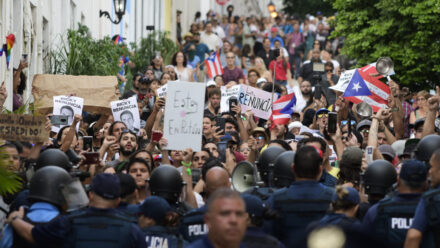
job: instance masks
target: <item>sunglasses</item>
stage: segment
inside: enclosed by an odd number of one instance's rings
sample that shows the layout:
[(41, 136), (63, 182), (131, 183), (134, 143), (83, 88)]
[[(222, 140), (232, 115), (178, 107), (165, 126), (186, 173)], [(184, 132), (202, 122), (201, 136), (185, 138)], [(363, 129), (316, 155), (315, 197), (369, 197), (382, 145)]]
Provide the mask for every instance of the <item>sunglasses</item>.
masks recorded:
[(360, 130), (360, 133), (369, 133), (369, 129), (362, 129), (364, 130)]
[[(343, 126), (347, 125), (348, 121), (349, 120), (342, 120), (341, 122), (341, 126)], [(352, 119), (350, 123), (352, 126), (355, 125), (355, 121), (353, 120)]]
[(317, 117), (320, 118), (324, 117), (328, 117), (328, 114), (326, 113), (324, 114), (318, 114)]
[(138, 135), (134, 132), (128, 129), (125, 129), (121, 131), (121, 134), (129, 133), (135, 135), (135, 136)]
[(264, 139), (264, 136), (262, 135), (255, 135), (253, 136), (255, 139), (262, 140)]

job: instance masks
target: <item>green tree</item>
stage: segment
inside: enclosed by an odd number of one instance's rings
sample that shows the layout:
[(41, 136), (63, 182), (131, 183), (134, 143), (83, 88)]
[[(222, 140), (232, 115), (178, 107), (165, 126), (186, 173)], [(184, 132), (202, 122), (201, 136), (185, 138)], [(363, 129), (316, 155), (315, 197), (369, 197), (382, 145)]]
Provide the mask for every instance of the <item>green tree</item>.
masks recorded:
[(353, 58), (356, 58), (360, 66), (376, 61), (379, 57), (388, 56), (394, 61), (396, 74), (394, 77), (400, 82), (417, 88), (421, 86), (426, 87), (439, 81), (440, 63), (440, 42), (439, 38), (440, 30), (440, 2), (436, 0), (413, 1), (407, 0), (329, 0), (338, 14), (336, 20), (336, 28), (332, 35), (333, 37), (342, 36), (346, 38), (342, 52)]
[(316, 15), (317, 12), (320, 11), (326, 16), (330, 16), (334, 15), (335, 12), (332, 7), (328, 0), (284, 0), (284, 12), (289, 13), (287, 14), (303, 17), (307, 14)]
[(147, 38), (142, 38), (139, 43), (140, 44), (132, 43), (130, 44), (135, 56), (129, 58), (135, 63), (135, 67), (130, 69), (133, 75), (137, 72), (144, 72), (147, 67), (151, 64), (152, 59), (156, 56), (156, 52), (160, 52), (160, 53), (163, 58), (165, 66), (166, 65), (170, 64), (173, 56), (179, 49), (175, 42), (168, 38), (169, 34), (168, 32), (153, 31)]
[(104, 38), (105, 39), (95, 40), (89, 36), (89, 30), (85, 25), (78, 24), (78, 30), (67, 30), (67, 38), (61, 37), (60, 45), (51, 51), (49, 59), (49, 67), (50, 73), (55, 74), (82, 75), (116, 75), (120, 69), (120, 56), (130, 54), (127, 48), (120, 45), (115, 45), (109, 36)]

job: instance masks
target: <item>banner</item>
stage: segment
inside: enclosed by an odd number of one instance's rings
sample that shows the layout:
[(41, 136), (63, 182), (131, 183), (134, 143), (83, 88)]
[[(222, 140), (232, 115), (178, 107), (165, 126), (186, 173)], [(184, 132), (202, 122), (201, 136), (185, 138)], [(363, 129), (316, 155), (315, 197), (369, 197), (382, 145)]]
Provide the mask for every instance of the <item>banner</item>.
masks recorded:
[(24, 115), (8, 114), (0, 114), (0, 138), (5, 140), (12, 141), (37, 142), (44, 142), (48, 141), (49, 135), (45, 128), (46, 118), (42, 116)]
[[(75, 114), (82, 115), (82, 111), (83, 107), (84, 99), (79, 97), (71, 96), (54, 96), (53, 99), (53, 115), (64, 115), (68, 117), (68, 127), (72, 124), (74, 117)], [(65, 125), (60, 125), (62, 126), (52, 126), (52, 131), (54, 132), (58, 132)], [(79, 122), (76, 128), (78, 132), (79, 126)]]
[(227, 89), (226, 86), (221, 86), (221, 94), (220, 111), (221, 113), (230, 111), (229, 110), (229, 98), (232, 96), (239, 97), (240, 89), (241, 91), (241, 87), (240, 85), (236, 85)]
[[(252, 110), (255, 116), (261, 118), (266, 119), (266, 120), (270, 118), (272, 111), (272, 93), (268, 92), (250, 86), (244, 85), (240, 85), (241, 89), (239, 94), (238, 99), (241, 105), (242, 113), (246, 112), (248, 110)], [(273, 102), (277, 100), (277, 96), (274, 94)]]
[(130, 130), (136, 133), (138, 133), (140, 129), (140, 118), (138, 106), (136, 96), (134, 96), (127, 99), (122, 100), (118, 101), (114, 101), (110, 103), (113, 116), (114, 120), (124, 122), (127, 127)]
[(168, 146), (163, 147), (168, 150), (183, 150), (190, 147), (193, 151), (201, 151), (202, 135), (202, 127), (204, 108), (206, 85), (201, 83), (177, 82), (168, 82), (165, 111), (164, 124), (164, 136), (168, 142)]

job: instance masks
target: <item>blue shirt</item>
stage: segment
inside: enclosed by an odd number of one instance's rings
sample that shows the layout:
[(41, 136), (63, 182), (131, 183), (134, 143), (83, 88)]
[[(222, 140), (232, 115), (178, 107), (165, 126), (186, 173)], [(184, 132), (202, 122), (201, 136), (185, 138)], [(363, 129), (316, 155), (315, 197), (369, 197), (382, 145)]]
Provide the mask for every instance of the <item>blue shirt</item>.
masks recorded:
[[(35, 223), (46, 223), (50, 221), (60, 214), (58, 208), (53, 205), (49, 203), (43, 202), (38, 202), (31, 205), (31, 207), (27, 210), (26, 217)], [(13, 243), (13, 231), (12, 226), (6, 225), (3, 235), (3, 237), (0, 241), (0, 247), (5, 248), (12, 247)]]
[(411, 227), (412, 228), (417, 230), (421, 232), (421, 233), (425, 233), (427, 229), (428, 225), (427, 219), (426, 217), (426, 213), (425, 209), (426, 209), (425, 205), (425, 201), (423, 199), (421, 200), (420, 200), (417, 206), (416, 210)]
[(284, 47), (284, 42), (282, 38), (278, 36), (274, 37), (269, 37), (269, 38), (271, 42), (271, 49), (275, 48), (274, 47), (274, 43), (276, 40), (280, 41), (281, 47)]

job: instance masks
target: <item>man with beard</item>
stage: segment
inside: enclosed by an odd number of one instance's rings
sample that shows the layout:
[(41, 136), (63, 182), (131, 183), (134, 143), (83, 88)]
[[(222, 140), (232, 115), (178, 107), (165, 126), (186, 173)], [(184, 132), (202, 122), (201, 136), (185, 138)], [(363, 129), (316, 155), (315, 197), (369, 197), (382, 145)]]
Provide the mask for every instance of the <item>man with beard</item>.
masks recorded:
[(310, 82), (306, 80), (303, 80), (299, 85), (299, 87), (295, 86), (293, 89), (297, 100), (296, 104), (295, 109), (296, 112), (300, 112), (306, 107), (308, 102), (312, 100), (312, 87)]
[(107, 163), (107, 165), (109, 165), (115, 168), (116, 172), (120, 172), (124, 170), (128, 160), (129, 160), (130, 155), (136, 151), (138, 147), (137, 142), (137, 138), (136, 134), (129, 130), (126, 129), (122, 131), (122, 132), (119, 139), (120, 150), (118, 159), (116, 159), (112, 161)]
[[(312, 50), (312, 57), (310, 61), (305, 61), (302, 67), (301, 66), (300, 74), (298, 78), (298, 82), (300, 83), (305, 80), (306, 80), (312, 83), (312, 87), (313, 86), (317, 83), (313, 80), (313, 73), (314, 75), (313, 68), (313, 64), (316, 63), (320, 63), (324, 64), (325, 62), (320, 59), (320, 49), (316, 48)], [(321, 77), (321, 75), (325, 72), (319, 72), (319, 80)]]
[(215, 117), (218, 113), (220, 107), (220, 103), (221, 93), (220, 89), (217, 88), (210, 91), (209, 90), (208, 97), (208, 106), (205, 110), (204, 112), (204, 116), (206, 116)]
[(209, 54), (210, 52), (210, 51), (207, 45), (201, 42), (200, 41), (200, 33), (196, 32), (193, 37), (193, 42), (190, 43), (186, 45), (185, 46), (183, 50), (184, 53), (187, 53), (187, 51), (193, 43), (195, 45), (196, 49), (195, 55), (198, 56), (203, 62), (205, 59), (205, 54)]

